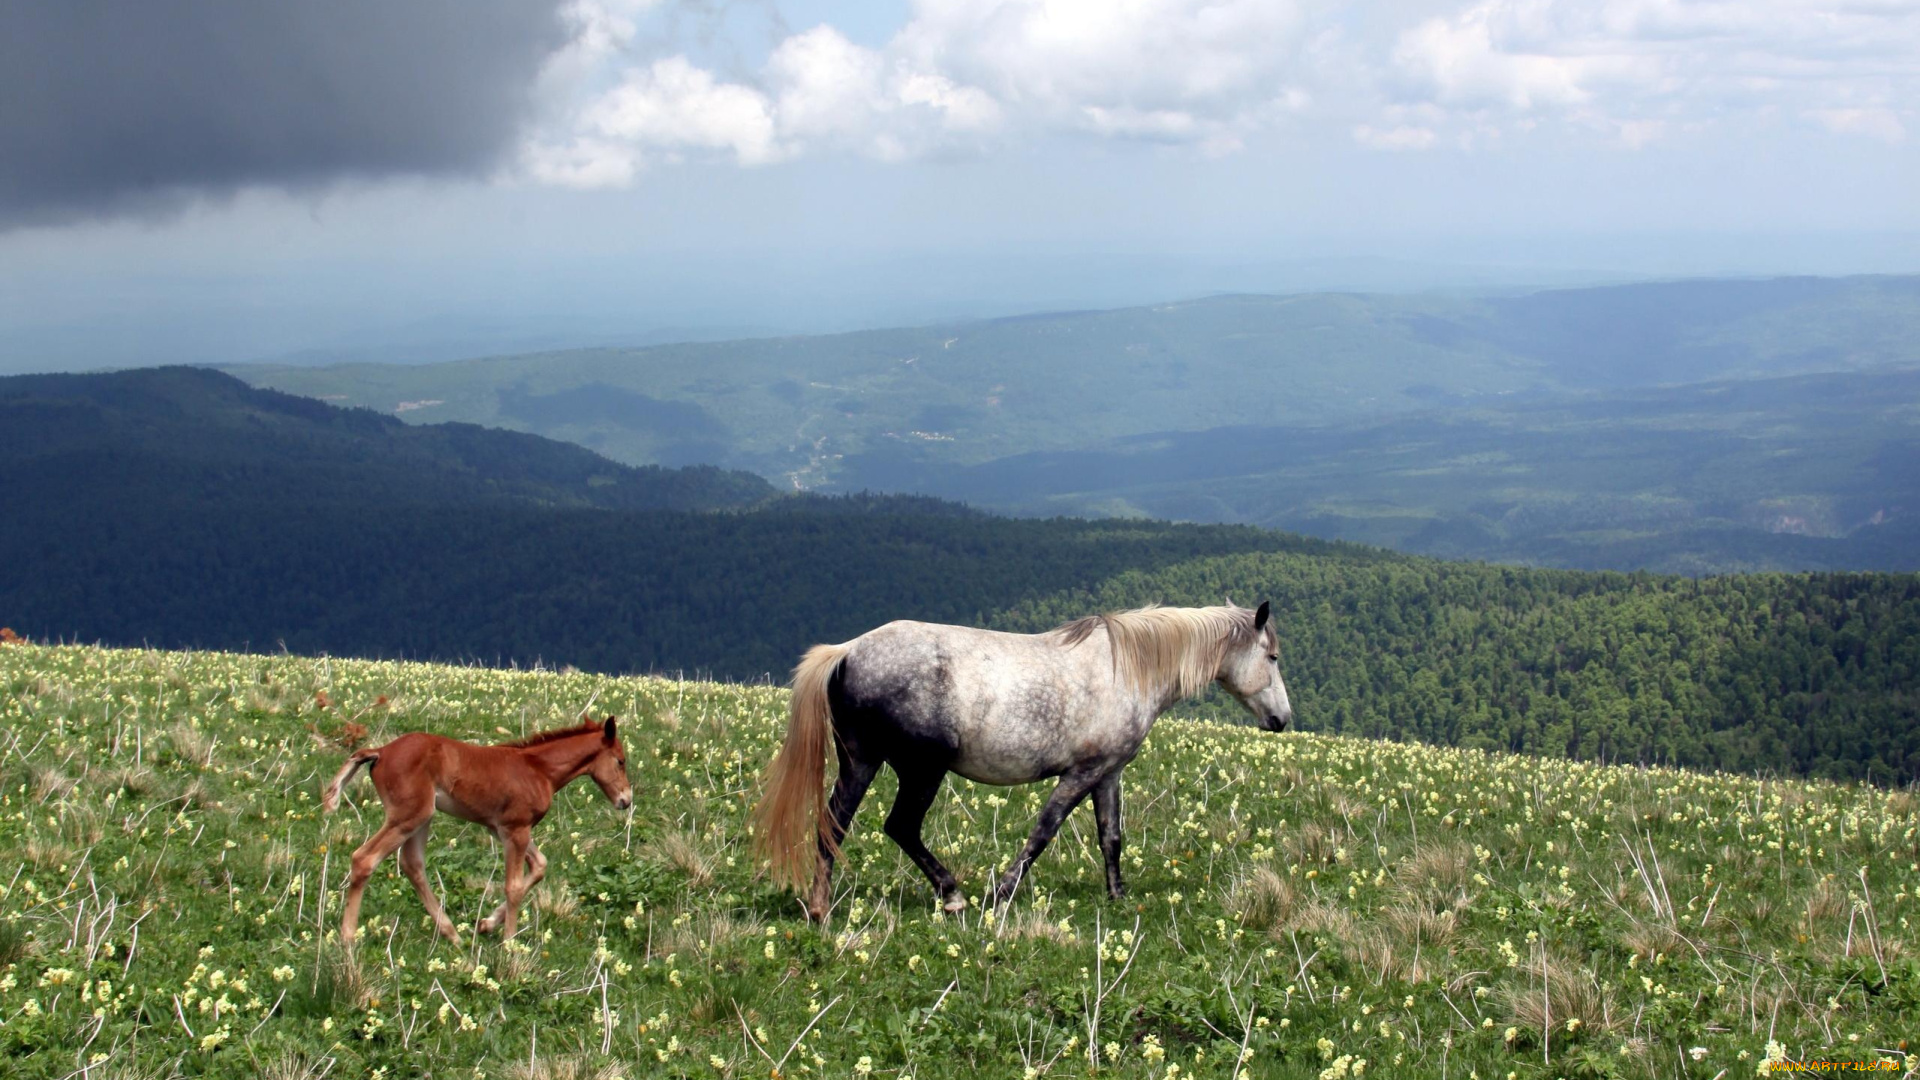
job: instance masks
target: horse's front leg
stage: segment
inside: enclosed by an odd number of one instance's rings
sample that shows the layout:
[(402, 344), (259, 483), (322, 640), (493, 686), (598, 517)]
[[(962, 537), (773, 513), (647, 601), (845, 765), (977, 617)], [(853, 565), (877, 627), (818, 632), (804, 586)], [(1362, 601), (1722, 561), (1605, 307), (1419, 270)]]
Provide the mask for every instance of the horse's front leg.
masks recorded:
[(489, 933), (497, 926), (501, 929), (503, 939), (509, 939), (516, 933), (518, 912), (527, 889), (526, 862), (530, 843), (530, 828), (526, 826), (501, 827), (499, 833), (505, 849), (504, 917), (496, 921), (492, 916), (481, 920), (476, 928), (479, 933)]
[[(526, 851), (528, 875), (523, 884), (523, 891), (529, 892), (542, 881), (548, 864), (546, 859), (529, 840)], [(479, 924), (482, 932), (487, 932), (504, 922), (508, 906), (504, 899), (488, 917)]]
[(1108, 890), (1111, 897), (1117, 899), (1125, 895), (1125, 885), (1122, 878), (1121, 863), (1123, 840), (1121, 809), (1121, 772), (1116, 770), (1100, 780), (1093, 789), (1093, 799), (1100, 844), (1106, 869)]
[(1048, 845), (1069, 813), (1092, 791), (1102, 773), (1069, 773), (1063, 777), (1043, 808), (1032, 833), (1019, 856), (1002, 877), (988, 901), (996, 905), (1006, 903), (1013, 896), (1030, 865)]

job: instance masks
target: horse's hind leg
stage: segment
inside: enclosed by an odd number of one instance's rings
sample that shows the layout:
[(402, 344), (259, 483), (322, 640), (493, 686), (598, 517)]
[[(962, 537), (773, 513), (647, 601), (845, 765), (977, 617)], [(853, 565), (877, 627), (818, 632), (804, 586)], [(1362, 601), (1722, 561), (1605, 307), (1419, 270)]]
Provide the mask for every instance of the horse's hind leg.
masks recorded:
[(900, 783), (898, 795), (884, 826), (886, 832), (916, 864), (933, 886), (949, 912), (958, 912), (966, 906), (954, 876), (924, 844), (922, 834), (924, 818), (936, 797), (944, 777), (944, 771), (922, 773), (902, 772), (895, 764)]
[(819, 846), (819, 858), (813, 886), (806, 905), (809, 916), (816, 921), (824, 920), (830, 907), (831, 895), (831, 877), (834, 861), (834, 853), (844, 839), (853, 818), (879, 767), (879, 763), (862, 760), (850, 753), (842, 741), (836, 737), (835, 743), (839, 768), (834, 790), (828, 808), (827, 835), (822, 836)]
[(444, 911), (440, 902), (431, 889), (424, 871), (425, 850), (430, 831), (430, 821), (422, 825), (407, 837), (400, 850), (399, 859), (401, 868), (411, 883), (439, 933), (457, 946), (459, 942), (457, 931)]
[(414, 830), (412, 822), (401, 823), (389, 818), (377, 832), (355, 851), (351, 859), (351, 869), (346, 894), (340, 935), (341, 945), (351, 947), (357, 934), (357, 925), (364, 890), (378, 864), (403, 844)]
[(1100, 778), (1098, 774), (1086, 775), (1070, 773), (1063, 776), (1045, 805), (1023, 850), (1003, 876), (989, 899), (993, 904), (1003, 904), (1010, 900), (1031, 864), (1047, 847), (1068, 815), (1091, 791)]
[(1122, 878), (1121, 863), (1123, 844), (1120, 774), (1117, 770), (1098, 781), (1093, 790), (1094, 808), (1110, 896), (1117, 899), (1125, 895), (1125, 886)]

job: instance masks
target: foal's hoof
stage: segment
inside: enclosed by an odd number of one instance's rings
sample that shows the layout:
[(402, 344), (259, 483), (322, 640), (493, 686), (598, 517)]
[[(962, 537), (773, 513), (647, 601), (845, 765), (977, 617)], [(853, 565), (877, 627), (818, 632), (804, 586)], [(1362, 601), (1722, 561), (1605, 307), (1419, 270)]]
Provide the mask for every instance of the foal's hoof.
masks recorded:
[(966, 910), (968, 903), (964, 895), (957, 892), (946, 897), (943, 903), (943, 910), (949, 914), (957, 914)]
[(481, 918), (476, 924), (475, 929), (476, 934), (485, 936), (493, 933), (499, 924), (492, 916)]

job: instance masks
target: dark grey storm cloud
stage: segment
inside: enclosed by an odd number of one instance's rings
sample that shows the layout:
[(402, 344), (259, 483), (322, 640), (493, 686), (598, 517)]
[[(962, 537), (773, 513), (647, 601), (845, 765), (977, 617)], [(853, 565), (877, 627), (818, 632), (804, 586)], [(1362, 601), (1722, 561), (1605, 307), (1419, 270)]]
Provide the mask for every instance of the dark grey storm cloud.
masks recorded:
[(476, 173), (498, 163), (528, 116), (532, 87), (544, 59), (567, 40), (557, 0), (0, 0), (0, 227), (163, 209), (193, 195), (222, 194), (253, 183), (297, 187), (350, 177)]

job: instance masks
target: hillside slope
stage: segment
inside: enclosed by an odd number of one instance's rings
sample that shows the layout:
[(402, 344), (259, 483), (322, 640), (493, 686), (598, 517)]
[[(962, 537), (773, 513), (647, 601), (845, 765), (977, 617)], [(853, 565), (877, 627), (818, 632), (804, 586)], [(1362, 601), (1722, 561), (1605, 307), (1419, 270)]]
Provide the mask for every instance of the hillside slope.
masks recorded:
[[(1920, 776), (1920, 575), (1853, 574), (1686, 578), (1516, 569), (1430, 560), (1239, 526), (1183, 526), (1151, 522), (1000, 519), (927, 499), (787, 497), (728, 513), (603, 509), (508, 495), (437, 502), (408, 488), (433, 489), (435, 471), (410, 472), (372, 440), (358, 444), (394, 495), (378, 502), (329, 469), (341, 457), (295, 457), (263, 466), (274, 483), (235, 482), (226, 458), (159, 457), (173, 475), (132, 462), (124, 472), (84, 467), (52, 487), (32, 454), (0, 460), (0, 479), (22, 469), (35, 483), (0, 483), (0, 623), (38, 639), (555, 664), (612, 672), (710, 672), (727, 678), (779, 680), (810, 644), (845, 640), (897, 617), (1034, 630), (1115, 606), (1275, 601), (1304, 726), (1572, 757), (1898, 780)], [(400, 427), (392, 421), (317, 407), (324, 419)], [(165, 431), (220, 427), (177, 420)]]
[[(1911, 792), (1627, 768), (1165, 720), (1126, 772), (1128, 898), (1107, 900), (1085, 810), (1071, 818), (1000, 919), (940, 917), (916, 870), (879, 832), (893, 782), (883, 773), (848, 838), (831, 927), (815, 928), (757, 872), (748, 850), (747, 815), (784, 723), (785, 693), (769, 688), (325, 659), (0, 646), (0, 851), (14, 867), (0, 891), (0, 1051), (19, 1080), (89, 1075), (550, 1077), (981, 1076), (1163, 1080), (1170, 1075), (1290, 1080), (1371, 1075), (1671, 1078), (1750, 1076), (1771, 1061), (1910, 1063), (1898, 1046), (1920, 1020), (1920, 972), (1907, 927), (1920, 913), (1920, 847)], [(345, 966), (334, 944), (343, 856), (378, 824), (378, 807), (363, 781), (337, 816), (320, 816), (316, 796), (360, 724), (372, 743), (421, 728), (485, 742), (571, 722), (587, 706), (620, 714), (637, 802), (625, 819), (586, 782), (564, 790), (535, 834), (551, 865), (530, 901), (518, 944), (440, 942), (390, 860), (367, 889), (359, 964)], [(996, 790), (953, 780), (928, 815), (927, 839), (973, 893), (1025, 838), (1045, 786)], [(499, 899), (499, 852), (483, 832), (443, 816), (426, 851), (428, 880), (463, 929)]]
[(699, 510), (749, 505), (773, 495), (771, 487), (754, 475), (709, 467), (684, 470), (624, 466), (565, 442), (467, 424), (410, 425), (388, 416), (258, 388), (209, 369), (171, 367), (89, 375), (43, 375), (0, 378), (0, 489), (9, 503), (105, 494), (131, 498), (156, 487), (171, 488), (176, 496), (250, 503), (336, 503), (374, 510), (401, 505), (536, 505)]

